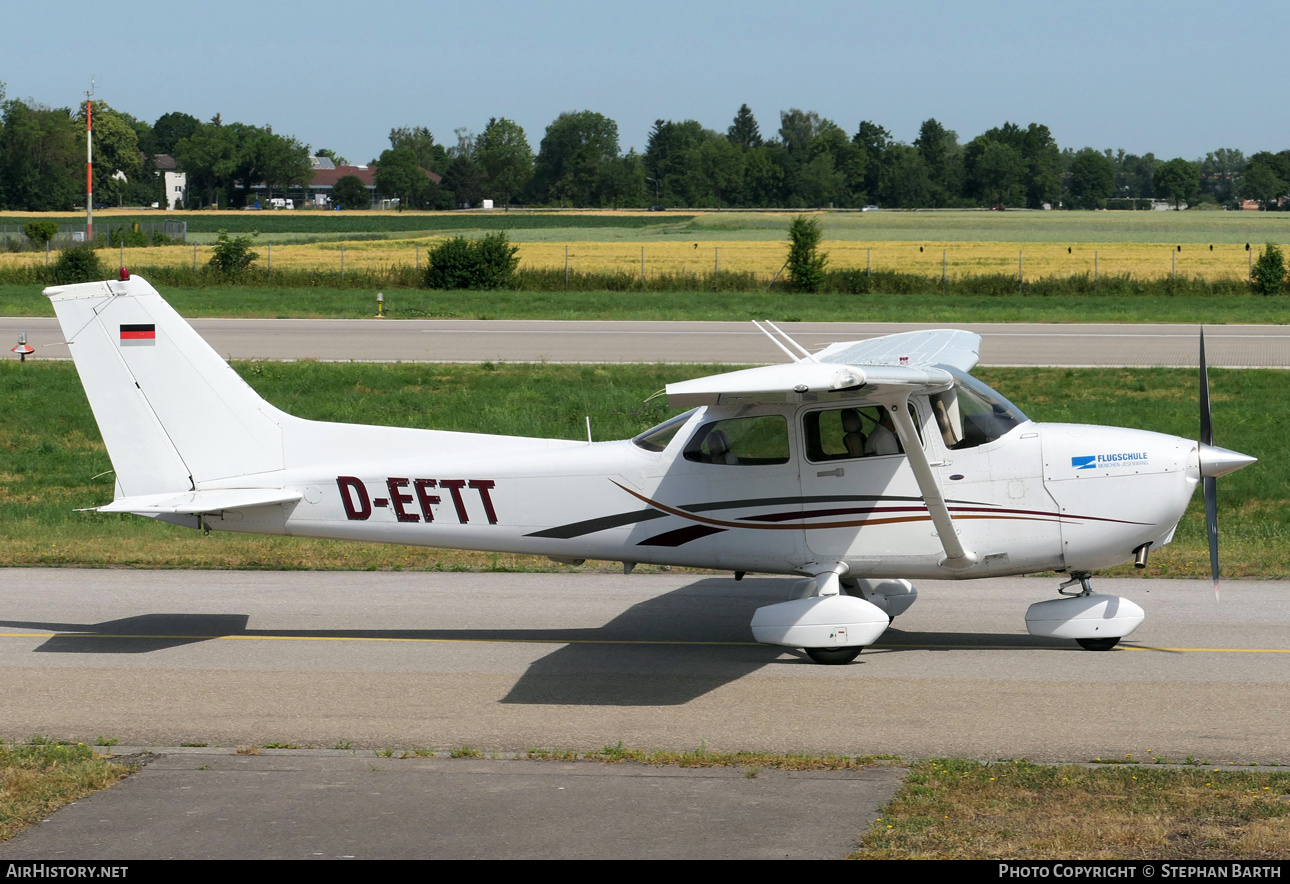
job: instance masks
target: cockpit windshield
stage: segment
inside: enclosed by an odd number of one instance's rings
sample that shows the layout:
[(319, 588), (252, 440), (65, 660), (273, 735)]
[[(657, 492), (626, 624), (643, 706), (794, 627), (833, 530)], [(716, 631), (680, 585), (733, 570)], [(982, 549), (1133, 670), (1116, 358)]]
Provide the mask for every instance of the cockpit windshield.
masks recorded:
[(953, 450), (973, 448), (995, 441), (1028, 419), (1017, 407), (984, 383), (958, 370), (942, 366), (954, 376), (955, 382), (951, 390), (931, 395), (929, 399), (936, 422), (946, 447)]
[(675, 416), (633, 438), (632, 442), (644, 450), (654, 452), (663, 452), (676, 434), (689, 420), (697, 409), (691, 409), (683, 413)]

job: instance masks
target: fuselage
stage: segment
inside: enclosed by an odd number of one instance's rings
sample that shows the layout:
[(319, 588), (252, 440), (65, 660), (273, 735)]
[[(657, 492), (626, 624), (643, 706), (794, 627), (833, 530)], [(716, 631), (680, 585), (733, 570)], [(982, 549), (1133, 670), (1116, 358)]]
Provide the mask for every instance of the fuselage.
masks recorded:
[[(906, 454), (847, 448), (843, 411), (866, 415), (864, 402), (810, 402), (781, 406), (695, 408), (654, 438), (591, 443), (404, 430), (390, 457), (375, 449), (367, 457), (328, 458), (325, 444), (290, 470), (258, 477), (268, 485), (298, 490), (303, 498), (293, 505), (206, 515), (205, 524), (212, 529), (534, 554), (566, 559), (601, 559), (775, 573), (814, 573), (819, 562), (845, 562), (851, 574), (870, 577), (979, 577), (1053, 570), (1092, 570), (1128, 560), (1143, 543), (1155, 548), (1168, 542), (1199, 480), (1195, 442), (1148, 431), (1015, 420), (996, 439), (971, 439), (954, 440), (935, 397), (918, 396), (908, 404), (960, 538), (979, 558), (971, 568), (948, 570), (941, 564), (944, 552)], [(722, 450), (715, 437), (744, 433), (743, 451)], [(346, 434), (350, 426), (311, 424), (313, 438), (323, 426)], [(433, 456), (416, 455), (420, 432)], [(870, 423), (868, 437), (878, 441), (883, 430)]]

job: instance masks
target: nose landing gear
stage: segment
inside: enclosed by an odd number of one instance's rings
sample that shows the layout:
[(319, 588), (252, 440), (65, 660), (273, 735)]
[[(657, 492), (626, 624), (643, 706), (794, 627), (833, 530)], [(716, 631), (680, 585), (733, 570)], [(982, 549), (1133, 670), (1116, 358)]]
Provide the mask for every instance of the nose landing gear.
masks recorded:
[[(1026, 612), (1027, 628), (1031, 635), (1073, 639), (1086, 650), (1107, 651), (1115, 647), (1120, 639), (1132, 633), (1141, 623), (1145, 616), (1143, 610), (1133, 602), (1117, 596), (1094, 593), (1091, 586), (1091, 572), (1071, 572), (1071, 579), (1061, 584), (1058, 589), (1063, 598), (1044, 601), (1031, 605)], [(1069, 593), (1064, 590), (1077, 584), (1082, 588), (1078, 592)]]

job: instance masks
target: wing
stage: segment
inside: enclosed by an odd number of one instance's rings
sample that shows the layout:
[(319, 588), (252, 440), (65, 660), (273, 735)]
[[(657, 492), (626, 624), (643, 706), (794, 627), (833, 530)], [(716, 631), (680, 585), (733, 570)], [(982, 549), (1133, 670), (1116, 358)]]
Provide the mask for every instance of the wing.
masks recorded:
[(980, 335), (960, 330), (927, 330), (889, 335), (865, 341), (835, 343), (813, 356), (813, 360), (743, 370), (667, 385), (668, 404), (677, 407), (726, 404), (783, 403), (797, 401), (801, 394), (827, 392), (881, 398), (887, 392), (931, 392), (949, 387), (954, 378), (940, 366), (950, 366), (966, 372), (977, 364), (980, 344)]

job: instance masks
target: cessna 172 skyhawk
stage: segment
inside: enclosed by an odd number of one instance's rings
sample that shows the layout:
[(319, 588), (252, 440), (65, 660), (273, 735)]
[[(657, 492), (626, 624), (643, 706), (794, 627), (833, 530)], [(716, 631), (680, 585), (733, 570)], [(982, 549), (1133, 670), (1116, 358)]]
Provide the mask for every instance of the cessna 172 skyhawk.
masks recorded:
[(266, 403), (141, 277), (47, 288), (116, 472), (115, 500), (97, 511), (140, 514), (195, 528), (537, 554), (568, 562), (590, 558), (687, 566), (798, 575), (789, 600), (757, 609), (751, 625), (757, 641), (804, 650), (816, 662), (848, 663), (917, 598), (909, 578), (974, 578), (1048, 571), (1069, 572), (1058, 598), (1030, 605), (1025, 622), (1034, 635), (1070, 638), (1091, 649), (1107, 650), (1141, 623), (1144, 611), (1129, 600), (1091, 591), (1090, 572), (1137, 558), (1169, 542), (1196, 486), (1204, 482), (1216, 579), (1214, 479), (1255, 460), (1211, 445), (1202, 355), (1202, 441), (1124, 428), (1034, 423), (994, 390), (967, 374), (977, 363), (980, 338), (962, 330), (923, 331), (832, 345), (812, 355), (779, 332), (798, 353), (775, 341), (794, 361), (667, 385), (668, 402), (691, 409), (629, 440), (597, 443), (319, 422), (295, 418)]

